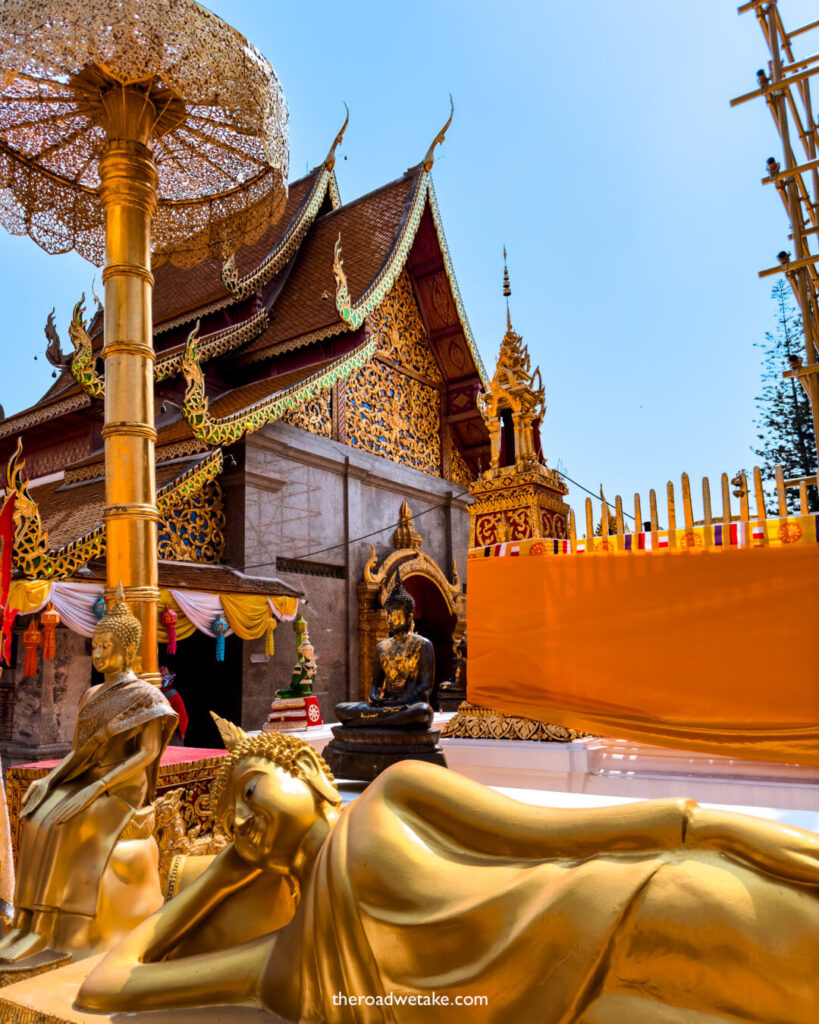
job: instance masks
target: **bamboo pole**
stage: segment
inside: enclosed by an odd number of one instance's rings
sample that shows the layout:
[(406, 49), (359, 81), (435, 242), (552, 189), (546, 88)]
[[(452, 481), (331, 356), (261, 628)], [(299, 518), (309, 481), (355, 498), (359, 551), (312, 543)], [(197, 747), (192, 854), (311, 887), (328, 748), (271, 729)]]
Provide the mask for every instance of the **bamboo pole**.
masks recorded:
[(749, 498), (747, 476), (744, 470), (738, 474), (740, 482), (739, 491), (740, 489), (740, 519), (746, 522), (750, 519)]
[(574, 550), (576, 545), (576, 524), (574, 511), (570, 509), (569, 514), (569, 538), (572, 550)]
[(712, 513), (710, 487), (710, 482), (708, 477), (704, 475), (702, 481), (704, 524), (709, 527), (712, 523)]
[(788, 516), (788, 509), (786, 493), (784, 471), (781, 465), (775, 466), (775, 475), (778, 504), (779, 517), (784, 518)]
[(684, 520), (686, 529), (691, 529), (694, 524), (693, 510), (692, 503), (689, 478), (687, 473), (683, 472), (681, 480), (682, 489)]
[(730, 488), (729, 479), (727, 473), (723, 473), (721, 478), (722, 492), (723, 516), (723, 522), (726, 527), (730, 527), (731, 521)]
[(615, 520), (616, 532), (618, 536), (624, 535), (625, 531), (622, 499), (620, 495), (616, 495), (615, 500)]
[(807, 515), (809, 511), (807, 492), (807, 482), (803, 479), (800, 483), (799, 487), (800, 509), (800, 515)]
[(760, 467), (756, 466), (753, 469), (753, 475), (755, 492), (757, 520), (765, 520), (767, 517), (767, 512), (765, 504), (765, 498)]
[(635, 532), (643, 532), (643, 525), (641, 505), (641, 501), (639, 493), (635, 493), (634, 500)]
[(676, 529), (676, 516), (675, 501), (673, 483), (668, 480), (667, 485), (668, 524), (668, 530), (672, 531)]
[(654, 532), (658, 531), (659, 527), (657, 501), (655, 489), (651, 489), (649, 494), (650, 504), (650, 513), (651, 531)]
[(590, 540), (594, 535), (593, 511), (591, 498), (587, 497), (585, 502), (586, 524), (586, 539)]

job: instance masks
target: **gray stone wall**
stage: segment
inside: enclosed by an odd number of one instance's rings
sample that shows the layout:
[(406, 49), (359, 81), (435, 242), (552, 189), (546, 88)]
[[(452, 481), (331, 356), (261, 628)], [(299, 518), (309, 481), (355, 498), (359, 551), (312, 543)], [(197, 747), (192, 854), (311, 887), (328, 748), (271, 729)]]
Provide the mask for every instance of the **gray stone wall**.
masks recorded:
[(70, 748), (80, 700), (91, 680), (90, 641), (64, 627), (58, 627), (56, 635), (55, 660), (43, 661), (40, 651), (36, 676), (23, 677), (24, 653), (21, 629), (17, 645), (17, 658), (13, 669), (4, 669), (2, 683), (14, 686), (14, 701), (11, 739), (0, 740), (0, 754), (4, 768), (17, 763), (62, 757)]
[[(241, 502), (234, 502), (235, 485), (231, 488), (228, 515), (229, 546), (239, 567), (251, 575), (276, 576), (307, 593), (305, 612), (319, 664), (316, 691), (326, 720), (338, 701), (357, 698), (359, 685), (358, 604), (357, 588), (373, 543), (380, 560), (393, 550), (392, 540), (402, 500), (407, 498), (414, 516), (414, 526), (423, 536), (423, 548), (449, 575), (454, 557), (461, 581), (466, 579), (469, 498), (458, 485), (282, 423), (274, 423), (244, 441), (244, 490)], [(242, 670), (244, 728), (259, 728), (267, 715), (275, 689), (288, 685), (295, 658), (295, 639), (289, 623), (280, 623), (276, 633), (276, 654), (267, 662), (249, 660), (262, 655), (264, 641), (245, 643)], [(277, 559), (293, 559), (317, 565), (311, 572), (288, 572), (277, 566)], [(244, 533), (244, 561), (239, 563), (235, 534)], [(232, 514), (233, 507), (245, 510), (241, 526)]]

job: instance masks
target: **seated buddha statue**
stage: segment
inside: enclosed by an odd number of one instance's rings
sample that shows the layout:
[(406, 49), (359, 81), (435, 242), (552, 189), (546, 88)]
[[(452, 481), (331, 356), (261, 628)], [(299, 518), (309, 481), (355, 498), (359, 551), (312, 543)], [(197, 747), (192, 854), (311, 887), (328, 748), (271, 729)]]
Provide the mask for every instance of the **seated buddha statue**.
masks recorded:
[[(249, 737), (222, 723), (229, 751), (214, 787), (216, 814), (233, 840), (191, 884), (140, 925), (94, 967), (79, 991), (80, 1008), (113, 1013), (257, 1001), (286, 1020), (312, 1024), (451, 1021), (455, 999), (467, 997), (469, 1022), (684, 1024), (814, 1024), (819, 1017), (815, 954), (819, 944), (819, 836), (764, 820), (700, 807), (690, 800), (668, 799), (593, 809), (551, 809), (521, 804), (456, 773), (413, 760), (392, 766), (344, 810), (331, 771), (311, 746), (295, 735), (266, 733)], [(263, 884), (286, 887), (288, 900), (258, 899)]]
[(399, 570), (393, 587), (384, 604), (390, 636), (376, 645), (369, 701), (337, 704), (334, 711), (341, 725), (333, 729), (334, 738), (325, 750), (325, 756), (335, 773), (346, 778), (369, 780), (390, 764), (406, 757), (416, 757), (445, 765), (437, 734), (430, 729), (434, 712), (429, 702), (435, 679), (435, 657), (433, 645), (429, 640), (413, 631), (415, 602), (402, 583)]
[(428, 701), (434, 684), (435, 672), (434, 648), (429, 640), (413, 631), (415, 606), (414, 599), (403, 586), (399, 570), (393, 587), (384, 604), (390, 636), (376, 645), (370, 694), (367, 702), (338, 704), (335, 709), (339, 721), (359, 726), (386, 725), (431, 724), (433, 711)]
[(45, 776), (32, 782), (22, 802), (12, 931), (0, 941), (0, 973), (7, 984), (16, 968), (28, 969), (34, 957), (38, 967), (52, 959), (59, 962), (111, 946), (123, 933), (161, 905), (156, 844), (152, 836), (152, 802), (160, 758), (178, 719), (159, 689), (139, 679), (131, 669), (141, 640), (141, 625), (125, 605), (121, 587), (114, 604), (93, 630), (92, 664), (105, 677), (102, 684), (88, 688), (81, 701), (70, 753)]

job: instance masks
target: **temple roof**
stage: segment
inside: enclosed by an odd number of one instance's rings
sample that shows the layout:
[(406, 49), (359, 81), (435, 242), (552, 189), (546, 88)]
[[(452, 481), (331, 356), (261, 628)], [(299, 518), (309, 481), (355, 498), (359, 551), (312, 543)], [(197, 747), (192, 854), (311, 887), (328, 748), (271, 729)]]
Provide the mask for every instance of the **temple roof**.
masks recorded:
[[(184, 384), (180, 372), (186, 337), (197, 319), (203, 321), (197, 347), (202, 363), (207, 365), (206, 388), (213, 417), (233, 415), (310, 375), (361, 342), (362, 323), (375, 311), (405, 269), (409, 276), (446, 391), (446, 411), (455, 443), (475, 468), (487, 447), (487, 433), (475, 405), (475, 395), (489, 383), (464, 310), (442, 228), (429, 169), (422, 162), (401, 177), (349, 203), (341, 205), (331, 159), (292, 184), (283, 218), (252, 245), (243, 247), (223, 266), (212, 260), (186, 270), (167, 263), (157, 268), (154, 302), (158, 381), (163, 381), (156, 406), (169, 397), (179, 404)], [(29, 439), (42, 448), (59, 417), (62, 434), (91, 429), (95, 447), (101, 443), (102, 400), (90, 398), (66, 370), (37, 404), (0, 422), (0, 462), (11, 453), (12, 436), (34, 429), (38, 432)], [(159, 447), (193, 438), (187, 425), (174, 413), (164, 421), (158, 414)], [(95, 315), (87, 329), (96, 356), (102, 343), (102, 315)], [(333, 258), (343, 255), (343, 269), (344, 289), (338, 288)], [(101, 450), (71, 465), (78, 467), (101, 460)]]
[[(304, 598), (304, 593), (276, 577), (264, 577), (245, 574), (230, 566), (221, 564), (202, 564), (159, 560), (158, 565), (159, 587), (216, 592), (243, 593)], [(95, 560), (79, 571), (76, 578), (80, 580), (106, 582), (105, 560)]]

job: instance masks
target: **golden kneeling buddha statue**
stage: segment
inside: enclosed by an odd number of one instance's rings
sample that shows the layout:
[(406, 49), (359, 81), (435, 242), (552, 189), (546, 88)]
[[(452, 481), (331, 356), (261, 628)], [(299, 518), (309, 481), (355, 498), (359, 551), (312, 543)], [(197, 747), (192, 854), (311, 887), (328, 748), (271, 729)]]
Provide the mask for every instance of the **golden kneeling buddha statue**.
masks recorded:
[(16, 969), (24, 972), (106, 949), (162, 904), (158, 872), (158, 853), (153, 834), (153, 798), (160, 758), (178, 719), (159, 689), (139, 679), (131, 669), (142, 635), (140, 623), (128, 610), (120, 588), (116, 602), (94, 629), (92, 663), (104, 676), (103, 684), (89, 688), (80, 703), (71, 752), (43, 778), (31, 783), (21, 806), (13, 928), (0, 943), (0, 973), (5, 984), (12, 980)]
[[(819, 947), (819, 840), (815, 835), (759, 819), (709, 810), (685, 800), (663, 800), (590, 810), (553, 810), (518, 804), (460, 775), (412, 760), (389, 768), (344, 811), (331, 774), (320, 756), (299, 737), (268, 733), (248, 738), (231, 726), (229, 753), (217, 782), (217, 813), (234, 840), (202, 875), (107, 954), (88, 976), (76, 1001), (81, 1008), (111, 1012), (232, 1003), (255, 999), (291, 1022), (451, 1022), (454, 1001), (469, 999), (459, 1018), (485, 1022), (537, 1021), (543, 1024), (714, 1024), (725, 1021), (765, 1024), (815, 1024), (819, 1017), (816, 952)], [(287, 889), (291, 900), (258, 898), (264, 885)]]

